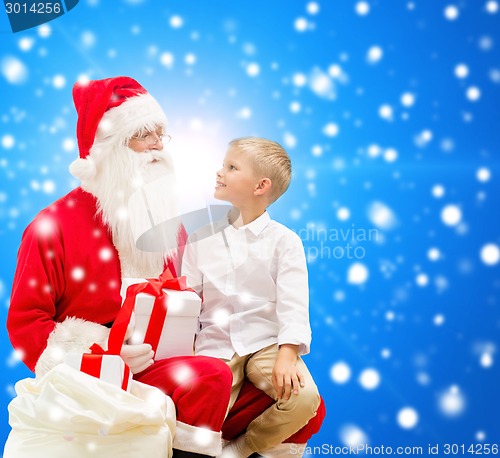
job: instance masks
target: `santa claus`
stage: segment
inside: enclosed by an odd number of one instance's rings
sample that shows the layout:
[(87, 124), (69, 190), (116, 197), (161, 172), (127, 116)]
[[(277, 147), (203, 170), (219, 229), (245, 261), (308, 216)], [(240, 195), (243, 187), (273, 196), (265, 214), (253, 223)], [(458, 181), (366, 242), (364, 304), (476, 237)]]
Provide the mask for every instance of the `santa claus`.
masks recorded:
[[(173, 173), (171, 161), (163, 148), (168, 139), (165, 114), (157, 102), (139, 83), (127, 76), (75, 84), (73, 91), (74, 102), (78, 115), (77, 134), (80, 157), (70, 166), (71, 173), (81, 181), (81, 185), (39, 213), (24, 232), (19, 252), (7, 323), (10, 340), (28, 367), (39, 377), (61, 362), (68, 351), (86, 352), (94, 342), (106, 347), (109, 330), (121, 306), (121, 277), (156, 277), (167, 268), (176, 276), (186, 234), (181, 225), (162, 232), (157, 242), (162, 251), (144, 251), (137, 248), (134, 221), (143, 216), (129, 206), (130, 196), (161, 178), (164, 185), (158, 198), (173, 212), (175, 196), (174, 180), (164, 179)], [(138, 381), (157, 387), (172, 398), (177, 410), (177, 425), (173, 443), (174, 457), (199, 455), (217, 456), (221, 450), (221, 435), (231, 388), (231, 373), (226, 364), (216, 359), (201, 356), (176, 357), (155, 361), (149, 344), (131, 345), (123, 344), (121, 355)], [(244, 389), (225, 426), (227, 436), (239, 434), (254, 417), (273, 401), (251, 385)], [(319, 428), (324, 414), (321, 410), (314, 422), (290, 441), (303, 443)], [(196, 441), (198, 431), (203, 433), (203, 442)]]

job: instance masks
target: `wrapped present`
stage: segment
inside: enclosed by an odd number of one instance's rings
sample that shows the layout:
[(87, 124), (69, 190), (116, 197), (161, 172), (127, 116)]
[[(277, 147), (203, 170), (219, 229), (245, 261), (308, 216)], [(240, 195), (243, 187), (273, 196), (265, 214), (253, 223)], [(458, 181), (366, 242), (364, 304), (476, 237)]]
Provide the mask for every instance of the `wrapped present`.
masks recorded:
[(65, 358), (65, 364), (70, 366), (85, 373), (117, 386), (130, 393), (132, 375), (129, 368), (125, 363), (120, 356), (108, 354), (78, 353), (68, 353)]
[(185, 278), (166, 278), (162, 276), (158, 279), (122, 278), (122, 291), (123, 307), (133, 301), (135, 317), (135, 326), (132, 336), (129, 340), (130, 344), (150, 343), (155, 353), (154, 359), (158, 360), (174, 356), (184, 356), (193, 354), (194, 339), (198, 326), (198, 319), (201, 306), (201, 300), (197, 294), (185, 285)]

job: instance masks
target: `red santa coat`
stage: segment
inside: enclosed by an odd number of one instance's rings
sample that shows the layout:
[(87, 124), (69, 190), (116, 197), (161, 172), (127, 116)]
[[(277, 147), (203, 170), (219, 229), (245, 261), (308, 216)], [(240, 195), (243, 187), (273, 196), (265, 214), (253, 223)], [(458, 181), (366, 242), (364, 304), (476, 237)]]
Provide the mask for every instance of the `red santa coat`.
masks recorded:
[[(40, 356), (46, 347), (48, 339), (57, 322), (62, 322), (69, 316), (104, 325), (113, 322), (121, 306), (121, 276), (119, 258), (110, 233), (100, 218), (96, 216), (96, 198), (80, 188), (76, 188), (38, 214), (24, 232), (18, 255), (18, 266), (15, 274), (7, 323), (8, 332), (14, 348), (19, 351), (25, 364), (33, 371)], [(261, 406), (260, 412), (250, 412), (237, 402), (233, 409), (239, 413), (232, 426), (241, 431), (259, 413), (264, 410), (272, 400), (251, 385), (245, 391), (245, 402)], [(305, 442), (320, 426), (324, 413), (300, 431), (302, 433), (294, 441)], [(175, 276), (177, 260), (173, 258), (167, 266)]]
[(121, 306), (120, 286), (121, 278), (118, 254), (111, 240), (111, 235), (100, 219), (96, 217), (96, 198), (78, 187), (39, 213), (24, 232), (18, 255), (18, 266), (15, 274), (7, 323), (7, 327), (12, 344), (21, 354), (26, 364), (33, 372), (37, 361), (47, 344), (48, 337), (53, 330), (56, 322), (62, 322), (68, 317), (76, 317), (100, 324), (113, 322)]

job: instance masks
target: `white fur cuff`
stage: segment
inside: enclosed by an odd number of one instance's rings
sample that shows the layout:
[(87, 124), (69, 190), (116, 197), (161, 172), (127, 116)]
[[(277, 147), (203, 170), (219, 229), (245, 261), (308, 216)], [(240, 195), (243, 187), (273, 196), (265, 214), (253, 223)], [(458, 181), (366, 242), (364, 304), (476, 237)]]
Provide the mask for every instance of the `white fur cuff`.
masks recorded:
[(182, 422), (177, 421), (175, 434), (173, 442), (173, 448), (176, 449), (211, 456), (217, 456), (221, 454), (222, 448), (222, 437), (220, 432), (212, 431), (206, 428), (192, 426)]
[(107, 341), (109, 333), (109, 329), (102, 325), (77, 318), (69, 317), (65, 321), (58, 323), (50, 335), (47, 342), (47, 346), (41, 355), (35, 367), (35, 373), (37, 377), (41, 377), (57, 365), (63, 363), (67, 352), (84, 353), (88, 353), (90, 346), (96, 343), (107, 350)]

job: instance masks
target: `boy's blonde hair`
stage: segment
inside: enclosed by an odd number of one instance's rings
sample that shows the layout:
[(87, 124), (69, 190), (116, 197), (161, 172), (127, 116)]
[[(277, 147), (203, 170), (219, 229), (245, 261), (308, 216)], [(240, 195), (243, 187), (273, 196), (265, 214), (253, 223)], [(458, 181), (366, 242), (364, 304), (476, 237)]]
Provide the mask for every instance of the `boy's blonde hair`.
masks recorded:
[(269, 178), (272, 183), (269, 205), (274, 202), (288, 189), (291, 179), (291, 160), (284, 148), (278, 143), (267, 139), (255, 137), (246, 137), (233, 140), (229, 144), (229, 149), (237, 149), (247, 154), (252, 160), (254, 171), (260, 178)]

